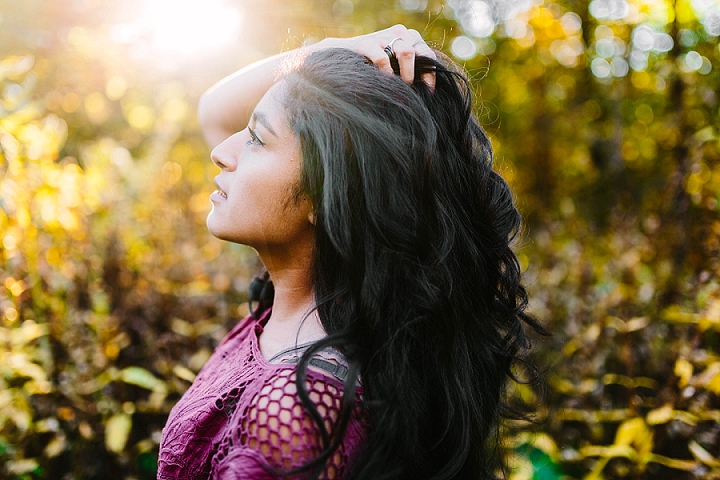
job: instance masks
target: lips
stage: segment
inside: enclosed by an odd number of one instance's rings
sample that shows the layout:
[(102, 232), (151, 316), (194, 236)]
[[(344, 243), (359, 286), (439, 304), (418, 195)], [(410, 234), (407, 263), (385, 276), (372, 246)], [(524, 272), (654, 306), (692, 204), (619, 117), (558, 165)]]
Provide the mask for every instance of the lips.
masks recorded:
[(227, 194), (219, 185), (216, 179), (214, 183), (217, 188), (217, 189), (214, 193), (225, 199), (227, 199)]

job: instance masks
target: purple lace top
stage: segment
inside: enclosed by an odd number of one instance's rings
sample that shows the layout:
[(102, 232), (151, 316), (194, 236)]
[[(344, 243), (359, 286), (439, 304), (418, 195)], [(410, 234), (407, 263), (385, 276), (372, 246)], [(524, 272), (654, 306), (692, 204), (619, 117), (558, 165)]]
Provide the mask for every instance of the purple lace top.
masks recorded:
[[(163, 432), (160, 446), (158, 479), (247, 479), (306, 478), (308, 473), (285, 477), (273, 472), (297, 467), (314, 458), (322, 451), (322, 438), (318, 427), (303, 406), (296, 392), (295, 377), (297, 359), (302, 353), (302, 349), (282, 352), (269, 362), (260, 354), (258, 338), (269, 315), (269, 310), (258, 320), (247, 316), (225, 338), (202, 369), (193, 384), (171, 411)], [(320, 368), (310, 366), (307, 371), (306, 385), (310, 398), (314, 402), (330, 434), (341, 407), (343, 381), (329, 372), (333, 370), (341, 371), (345, 362), (339, 352), (329, 349), (312, 358)], [(323, 478), (344, 478), (349, 464), (365, 437), (364, 423), (360, 409), (352, 417), (341, 445), (325, 467)]]

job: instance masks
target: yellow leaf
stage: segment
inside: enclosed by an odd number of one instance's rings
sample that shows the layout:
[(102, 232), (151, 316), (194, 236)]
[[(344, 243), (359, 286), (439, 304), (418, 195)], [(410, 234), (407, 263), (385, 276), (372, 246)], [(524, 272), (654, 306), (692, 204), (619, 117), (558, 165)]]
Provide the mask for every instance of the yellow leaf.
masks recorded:
[(580, 343), (573, 339), (570, 339), (565, 345), (563, 348), (563, 354), (568, 357), (570, 357), (574, 352), (580, 348)]
[(712, 126), (708, 126), (696, 132), (693, 136), (695, 140), (702, 143), (706, 142), (711, 141), (715, 138), (715, 134)]
[(584, 332), (584, 338), (587, 342), (594, 343), (597, 339), (601, 333), (601, 329), (599, 325), (593, 324)]
[(675, 305), (667, 308), (662, 313), (662, 317), (666, 320), (671, 322), (682, 323), (697, 323), (699, 318), (698, 314), (683, 311), (679, 306)]
[(103, 388), (109, 383), (119, 379), (120, 375), (116, 368), (110, 367), (95, 378), (89, 380), (76, 386), (77, 392), (83, 394), (90, 394)]
[(557, 445), (552, 438), (548, 435), (544, 433), (539, 433), (541, 434), (536, 435), (532, 442), (532, 445), (542, 451), (551, 456), (555, 455), (558, 451)]
[(720, 395), (720, 373), (718, 373), (708, 382), (707, 387), (708, 389), (717, 395)]
[(11, 403), (7, 404), (2, 411), (2, 416), (11, 420), (20, 431), (23, 432), (27, 431), (31, 425), (32, 421), (32, 409), (28, 402), (27, 397), (18, 389), (9, 389), (10, 394), (7, 398), (3, 395), (0, 400), (3, 404), (9, 397), (11, 399)]
[(609, 373), (602, 376), (602, 381), (605, 385), (616, 384), (621, 385), (627, 388), (635, 388), (636, 385), (634, 380), (628, 376), (616, 374), (611, 374)]
[(668, 422), (674, 418), (674, 411), (671, 405), (665, 405), (661, 407), (648, 412), (646, 420), (649, 425), (654, 425), (663, 424)]
[(675, 418), (680, 421), (689, 425), (693, 426), (697, 425), (698, 417), (687, 411), (675, 410)]
[(524, 456), (518, 455), (514, 455), (509, 459), (510, 469), (510, 475), (507, 480), (531, 480), (533, 477), (533, 466), (529, 459)]
[(8, 462), (5, 466), (5, 468), (10, 474), (19, 476), (33, 471), (37, 469), (39, 465), (36, 460), (32, 459), (22, 459), (18, 460), (13, 460)]
[(88, 440), (92, 439), (93, 438), (95, 433), (89, 423), (83, 421), (79, 424), (78, 429), (78, 430), (82, 437)]
[(3, 390), (0, 390), (0, 411), (4, 412), (7, 407), (12, 404), (13, 399), (10, 390), (5, 389), (1, 389)]
[(611, 410), (604, 410), (592, 411), (590, 417), (592, 422), (614, 422), (623, 420), (630, 417), (635, 414), (628, 409), (615, 409)]
[(49, 418), (42, 419), (35, 422), (34, 429), (36, 432), (40, 432), (44, 433), (49, 432), (57, 432), (60, 427), (59, 423), (57, 418), (53, 417), (47, 417)]
[(558, 417), (561, 418), (565, 421), (574, 421), (585, 422), (589, 420), (590, 414), (586, 410), (580, 409), (564, 409), (559, 411)]
[(47, 376), (45, 370), (40, 366), (32, 362), (31, 358), (27, 355), (23, 353), (16, 353), (9, 356), (7, 360), (7, 366), (9, 366), (17, 377), (26, 377), (34, 379), (39, 382), (47, 382)]
[(108, 450), (115, 453), (119, 453), (123, 451), (127, 442), (132, 426), (132, 420), (131, 415), (124, 413), (119, 413), (114, 415), (106, 422), (105, 431), (105, 444)]
[(710, 390), (716, 393), (720, 393), (717, 389), (720, 389), (720, 362), (713, 362), (700, 374), (696, 378), (695, 386), (706, 387)]
[(149, 395), (147, 406), (149, 410), (160, 410), (166, 397), (168, 392), (166, 387), (164, 383), (152, 391), (152, 393)]
[(678, 23), (685, 24), (691, 23), (692, 21), (697, 19), (692, 6), (689, 1), (682, 1), (678, 0), (675, 4), (675, 10), (676, 16)]
[(643, 418), (639, 417), (635, 417), (627, 420), (620, 425), (616, 434), (615, 446), (626, 445), (632, 445), (637, 452), (638, 456), (637, 462), (641, 465), (645, 465), (649, 459), (654, 444), (653, 433), (648, 427)]
[(634, 458), (636, 453), (634, 449), (627, 445), (616, 445), (609, 446), (601, 446), (591, 445), (580, 448), (580, 454), (584, 457), (596, 457), (594, 456), (610, 458), (617, 457)]
[(517, 395), (525, 404), (529, 405), (533, 405), (537, 403), (537, 398), (535, 394), (532, 389), (528, 385), (524, 384), (519, 384), (515, 383), (514, 386), (515, 391)]
[(570, 394), (576, 390), (575, 386), (572, 382), (557, 375), (551, 375), (548, 380), (548, 382), (552, 388), (553, 388), (558, 392), (565, 394)]
[(636, 317), (631, 319), (627, 323), (627, 328), (628, 332), (636, 331), (644, 328), (649, 325), (650, 321), (649, 317)]
[(202, 367), (209, 359), (211, 355), (212, 351), (207, 348), (202, 348), (195, 353), (188, 361), (188, 368), (194, 371), (198, 372)]
[(650, 389), (654, 389), (658, 388), (658, 382), (652, 378), (644, 377), (634, 377), (634, 381), (637, 387), (641, 387)]
[(629, 445), (633, 443), (644, 425), (644, 422), (641, 418), (637, 417), (624, 421), (617, 430), (615, 441), (615, 445)]
[(188, 322), (178, 318), (174, 318), (171, 323), (171, 330), (176, 333), (183, 336), (190, 337), (194, 337), (195, 335), (193, 325)]
[(5, 129), (11, 131), (16, 130), (22, 126), (40, 117), (42, 111), (36, 104), (29, 104), (15, 111), (11, 114), (7, 115), (0, 119), (0, 125)]
[(713, 421), (720, 424), (720, 410), (715, 409), (713, 410), (701, 409), (703, 410), (696, 411), (695, 414), (699, 421)]
[(596, 379), (585, 378), (581, 381), (579, 385), (579, 390), (577, 390), (581, 393), (589, 393), (593, 391), (597, 388), (598, 382)]
[(682, 388), (688, 385), (693, 373), (693, 365), (688, 361), (683, 358), (678, 358), (675, 364), (674, 370), (674, 374), (678, 377), (678, 386)]
[(173, 373), (180, 378), (187, 381), (191, 383), (195, 380), (196, 375), (189, 369), (180, 365), (176, 365), (173, 369)]
[(607, 464), (608, 462), (608, 458), (600, 458), (595, 464), (592, 469), (584, 478), (584, 480), (595, 480), (602, 479), (602, 472)]
[(35, 62), (33, 57), (28, 55), (29, 56), (10, 56), (3, 58), (0, 62), (0, 78), (7, 77), (15, 77), (23, 74), (30, 70)]
[(53, 458), (59, 455), (65, 451), (67, 447), (67, 441), (66, 437), (62, 432), (52, 439), (44, 449), (44, 454), (49, 458)]
[(691, 440), (688, 445), (688, 448), (694, 457), (701, 462), (710, 467), (716, 468), (720, 467), (720, 461), (714, 458), (712, 454), (711, 454), (695, 441)]
[(20, 328), (13, 329), (11, 335), (11, 341), (13, 346), (22, 348), (34, 340), (48, 333), (47, 325), (40, 325), (32, 320), (25, 320)]
[(30, 380), (23, 385), (23, 390), (30, 395), (43, 394), (48, 394), (52, 392), (52, 385), (49, 381), (45, 380)]
[(674, 469), (687, 471), (691, 471), (697, 468), (697, 462), (686, 460), (676, 459), (656, 454), (652, 454), (649, 460), (649, 462), (657, 463), (668, 467)]
[(25, 320), (22, 325), (20, 330), (22, 333), (24, 343), (26, 344), (44, 335), (48, 335), (48, 329), (47, 325), (41, 325), (32, 320)]

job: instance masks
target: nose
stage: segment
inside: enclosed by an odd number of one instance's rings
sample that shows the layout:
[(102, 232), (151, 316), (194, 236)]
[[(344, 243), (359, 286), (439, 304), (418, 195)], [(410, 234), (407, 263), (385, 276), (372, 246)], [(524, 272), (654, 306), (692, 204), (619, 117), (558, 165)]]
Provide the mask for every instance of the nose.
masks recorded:
[(233, 139), (239, 134), (234, 134), (215, 147), (211, 153), (211, 161), (222, 170), (233, 170), (236, 165), (236, 155), (239, 153), (236, 147), (233, 147)]

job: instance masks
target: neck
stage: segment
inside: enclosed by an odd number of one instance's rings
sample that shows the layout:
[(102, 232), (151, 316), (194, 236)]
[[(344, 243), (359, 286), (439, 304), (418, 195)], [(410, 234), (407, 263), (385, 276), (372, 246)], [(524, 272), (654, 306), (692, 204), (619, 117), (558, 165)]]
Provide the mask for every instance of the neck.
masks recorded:
[(325, 332), (314, 309), (315, 303), (311, 272), (311, 254), (304, 255), (298, 254), (287, 256), (270, 255), (266, 252), (260, 252), (260, 256), (270, 275), (274, 288), (274, 297), (271, 315), (266, 324), (260, 339), (261, 350), (266, 359), (272, 356), (278, 351), (299, 344), (317, 340), (325, 336)]
[(274, 296), (271, 320), (276, 323), (281, 323), (287, 327), (295, 323), (299, 324), (302, 319), (314, 306), (314, 297), (312, 285), (309, 279), (308, 272), (302, 269), (274, 269), (270, 267), (268, 271), (274, 287)]

